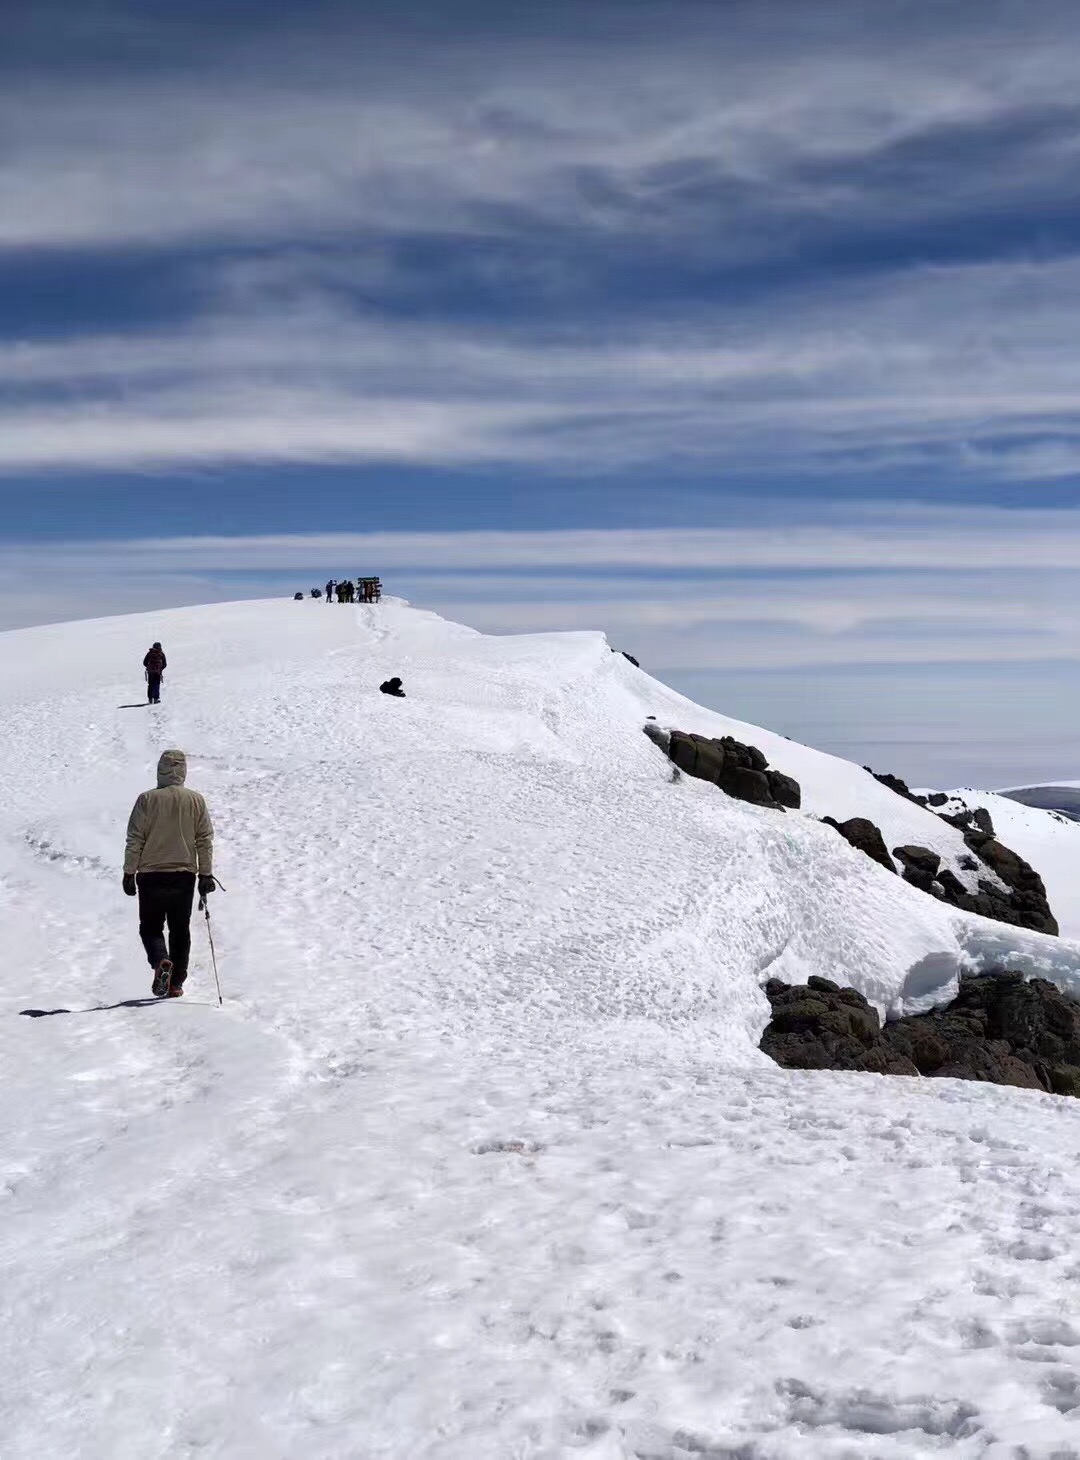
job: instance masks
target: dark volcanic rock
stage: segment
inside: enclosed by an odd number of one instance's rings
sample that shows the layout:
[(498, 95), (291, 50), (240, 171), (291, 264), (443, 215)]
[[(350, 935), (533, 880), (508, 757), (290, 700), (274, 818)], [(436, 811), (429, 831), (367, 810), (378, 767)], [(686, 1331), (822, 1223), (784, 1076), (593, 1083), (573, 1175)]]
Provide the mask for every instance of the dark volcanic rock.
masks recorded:
[(721, 790), (736, 799), (763, 806), (774, 807), (778, 805), (773, 798), (767, 776), (763, 771), (739, 766), (726, 766), (717, 782)]
[(895, 848), (893, 854), (903, 864), (903, 879), (923, 891), (944, 897), (944, 893), (939, 889), (934, 889), (933, 885), (941, 860), (940, 856), (927, 848), (909, 845)]
[(851, 845), (894, 873), (896, 869), (889, 854), (879, 828), (866, 818), (856, 817), (841, 823), (830, 817), (824, 817), (823, 822), (837, 830)]
[(718, 785), (726, 794), (749, 803), (774, 809), (797, 808), (801, 805), (801, 789), (797, 781), (781, 772), (769, 769), (767, 759), (758, 747), (741, 743), (729, 736), (713, 739), (701, 735), (676, 731), (667, 732), (652, 722), (643, 727), (646, 735), (665, 752), (679, 769), (689, 775)]
[(943, 1009), (890, 1022), (881, 1028), (876, 1012), (856, 990), (840, 988), (827, 979), (811, 979), (806, 986), (789, 986), (772, 979), (765, 987), (773, 1014), (760, 1043), (763, 1051), (788, 1068), (856, 1070), (974, 1080), (1080, 1096), (1080, 1004), (1043, 979), (1026, 980), (1019, 972), (1002, 972), (962, 978), (957, 997)]
[(725, 767), (725, 755), (718, 743), (696, 735), (687, 735), (680, 732), (672, 732), (668, 750), (669, 756), (676, 765), (687, 774), (716, 784)]
[[(1009, 890), (1004, 893), (987, 879), (979, 879), (980, 895), (996, 910), (983, 914), (1005, 922), (1056, 936), (1060, 930), (1048, 902), (1045, 886), (1039, 874), (1024, 859), (992, 837), (987, 838), (983, 831), (964, 836), (968, 845)], [(977, 835), (980, 839), (977, 845), (974, 839)]]
[[(953, 877), (937, 877), (937, 887), (928, 887), (954, 906), (1000, 921), (1053, 935), (1058, 933), (1058, 925), (1050, 907), (1041, 877), (1024, 859), (996, 839), (991, 816), (985, 808), (965, 808), (955, 813), (939, 813), (944, 821), (962, 832), (969, 854), (958, 858), (959, 868), (968, 871), (978, 870), (980, 862), (992, 870), (1005, 886), (1005, 890), (989, 879), (980, 879), (978, 893), (973, 896)], [(923, 887), (923, 881), (904, 872), (907, 879)]]
[(863, 1070), (881, 1073), (918, 1074), (916, 1067), (902, 1055), (886, 1048), (882, 1043), (880, 1022), (877, 1013), (855, 989), (841, 989), (827, 979), (813, 978), (807, 986), (790, 987), (778, 980), (770, 980), (765, 989), (774, 1015), (763, 1036), (760, 1048), (786, 1068)]
[(797, 809), (801, 808), (801, 789), (798, 782), (793, 778), (781, 772), (774, 770), (767, 770), (766, 775), (773, 800), (781, 806)]
[(973, 900), (962, 882), (951, 870), (945, 869), (937, 874), (936, 880), (944, 893), (946, 900), (956, 906), (963, 905), (957, 900), (967, 898)]
[(941, 863), (940, 855), (924, 847), (909, 845), (893, 848), (893, 855), (907, 868), (913, 868), (922, 873), (926, 873), (932, 881), (936, 876)]
[(887, 773), (878, 773), (868, 766), (862, 767), (877, 781), (904, 798), (916, 804), (925, 806), (927, 803), (926, 798), (915, 795), (901, 778)]

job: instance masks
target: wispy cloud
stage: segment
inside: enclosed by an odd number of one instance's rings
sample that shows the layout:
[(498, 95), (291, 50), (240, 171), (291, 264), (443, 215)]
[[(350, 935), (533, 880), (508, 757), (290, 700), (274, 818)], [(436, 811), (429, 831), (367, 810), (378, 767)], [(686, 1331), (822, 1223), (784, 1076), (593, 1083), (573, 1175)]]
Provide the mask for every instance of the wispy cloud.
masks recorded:
[(407, 461), (427, 463), (512, 463), (586, 472), (661, 461), (749, 470), (935, 470), (990, 479), (1057, 479), (1075, 472), (1080, 414), (1074, 383), (1080, 363), (1080, 260), (925, 268), (856, 286), (843, 282), (790, 300), (781, 314), (768, 302), (738, 309), (707, 305), (694, 321), (600, 320), (586, 338), (574, 326), (463, 323), (445, 318), (406, 323), (342, 304), (319, 281), (319, 265), (306, 264), (283, 299), (281, 285), (175, 329), (0, 343), (0, 471), (157, 467), (199, 461)]
[[(76, 259), (75, 271), (155, 250), (165, 295), (174, 272), (188, 290), (165, 326), (0, 334), (0, 473), (165, 469), (190, 463), (371, 462), (537, 466), (570, 475), (675, 463), (688, 470), (933, 473), (993, 481), (1068, 479), (1077, 473), (1080, 263), (1059, 225), (1080, 146), (1073, 60), (1080, 20), (1067, 5), (999, 6), (878, 6), (872, 26), (853, 2), (620, 7), (599, 3), (491, 26), (464, 4), (404, 31), (376, 9), (317, 4), (311, 25), (287, 7), (256, 30), (141, 18), (113, 6), (112, 51), (142, 60), (122, 67), (95, 44), (92, 65), (8, 66), (0, 77), (0, 251), (16, 257)], [(1030, 220), (1020, 247), (1007, 247), (1020, 219)], [(85, 47), (91, 31), (73, 20), (71, 34)], [(752, 277), (771, 267), (768, 293)]]
[[(1020, 36), (1013, 17), (991, 15), (985, 6), (880, 9), (873, 27), (853, 24), (856, 8), (835, 1), (818, 7), (772, 4), (770, 26), (744, 5), (715, 11), (679, 4), (629, 16), (625, 6), (598, 6), (593, 42), (579, 23), (568, 36), (554, 13), (547, 33), (473, 30), (462, 7), (460, 37), (401, 35), (359, 19), (236, 42), (180, 55), (172, 75), (159, 66), (149, 75), (10, 80), (0, 101), (0, 124), (11, 141), (0, 175), (5, 199), (0, 241), (9, 247), (173, 240), (198, 236), (287, 238), (339, 229), (487, 232), (522, 220), (612, 230), (632, 219), (662, 231), (708, 210), (710, 196), (734, 215), (712, 247), (761, 245), (776, 217), (860, 213), (881, 206), (883, 190), (903, 186), (904, 148), (929, 138), (962, 136), (1018, 118), (1023, 147), (1011, 149), (998, 184), (1021, 194), (1067, 173), (1076, 90), (1068, 47), (1077, 25), (1074, 12), (1061, 4), (1028, 8)], [(979, 179), (971, 173), (962, 198), (907, 189), (907, 207), (923, 215), (970, 204)], [(896, 155), (896, 165), (869, 181), (856, 168)]]
[(63, 567), (98, 562), (121, 569), (152, 559), (170, 569), (220, 571), (317, 570), (327, 565), (377, 564), (383, 569), (494, 572), (507, 569), (541, 570), (631, 568), (672, 572), (810, 571), (910, 569), (929, 572), (944, 559), (949, 573), (982, 573), (999, 569), (1037, 571), (1080, 568), (1080, 509), (1011, 510), (991, 507), (937, 507), (925, 504), (788, 504), (788, 517), (778, 517), (776, 505), (748, 499), (726, 503), (734, 524), (728, 528), (285, 534), (241, 536), (174, 536), (128, 540), (55, 542), (33, 549), (25, 545), (0, 550), (0, 560), (13, 567), (25, 553), (38, 550)]

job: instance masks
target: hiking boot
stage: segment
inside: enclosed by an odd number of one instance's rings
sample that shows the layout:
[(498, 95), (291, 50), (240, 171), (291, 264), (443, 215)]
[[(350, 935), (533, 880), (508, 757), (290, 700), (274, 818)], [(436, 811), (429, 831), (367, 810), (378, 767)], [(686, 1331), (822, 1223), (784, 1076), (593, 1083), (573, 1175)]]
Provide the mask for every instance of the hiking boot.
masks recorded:
[(167, 996), (170, 991), (170, 985), (173, 969), (173, 965), (170, 959), (164, 958), (156, 965), (152, 986), (152, 992), (155, 997), (159, 998)]
[(182, 984), (170, 984), (167, 997), (172, 998), (178, 998), (183, 996), (184, 990)]

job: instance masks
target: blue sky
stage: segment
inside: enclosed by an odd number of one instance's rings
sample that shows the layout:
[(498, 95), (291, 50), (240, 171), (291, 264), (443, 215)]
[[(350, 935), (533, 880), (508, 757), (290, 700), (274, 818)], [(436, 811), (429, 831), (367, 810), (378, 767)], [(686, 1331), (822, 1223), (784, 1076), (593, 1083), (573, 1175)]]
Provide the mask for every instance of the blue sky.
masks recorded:
[(601, 626), (658, 674), (715, 706), (921, 779), (1005, 781), (1080, 775), (1075, 748), (1080, 571), (1080, 104), (1075, 97), (1080, 15), (1066, 3), (733, 0), (704, 3), (363, 5), (37, 0), (0, 16), (0, 626), (304, 588), (333, 572), (380, 571), (391, 589), (488, 630)]

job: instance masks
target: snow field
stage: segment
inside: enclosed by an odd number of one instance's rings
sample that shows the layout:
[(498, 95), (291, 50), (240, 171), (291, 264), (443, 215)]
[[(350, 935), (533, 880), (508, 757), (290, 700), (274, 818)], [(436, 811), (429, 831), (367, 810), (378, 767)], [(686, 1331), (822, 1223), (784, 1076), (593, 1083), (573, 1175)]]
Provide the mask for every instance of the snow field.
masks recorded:
[[(489, 639), (394, 603), (372, 609), (289, 603), (235, 605), (0, 635), (6, 702), (0, 710), (0, 914), (9, 955), (1, 1012), (0, 1314), (17, 1338), (0, 1360), (0, 1453), (7, 1456), (623, 1457), (638, 1460), (955, 1455), (1036, 1460), (1080, 1454), (1080, 1332), (1070, 1311), (1080, 1224), (1080, 1114), (1072, 1102), (976, 1085), (780, 1072), (754, 1049), (767, 1013), (761, 980), (824, 973), (860, 987), (884, 1007), (936, 998), (962, 968), (1000, 955), (1076, 981), (1080, 948), (957, 914), (890, 877), (808, 817), (764, 812), (682, 780), (640, 733), (643, 717), (751, 740), (802, 782), (810, 810), (878, 819), (890, 846), (938, 834), (931, 818), (844, 763), (698, 709), (611, 654), (598, 634)], [(123, 821), (163, 747), (181, 744), (218, 824), (218, 871), (229, 890), (211, 902), (227, 1006), (216, 1009), (202, 928), (184, 1003), (125, 1008), (148, 991), (133, 906), (118, 889)], [(156, 637), (171, 658), (160, 710), (116, 708), (139, 697), (121, 679)], [(409, 699), (386, 700), (377, 683), (401, 673)]]

